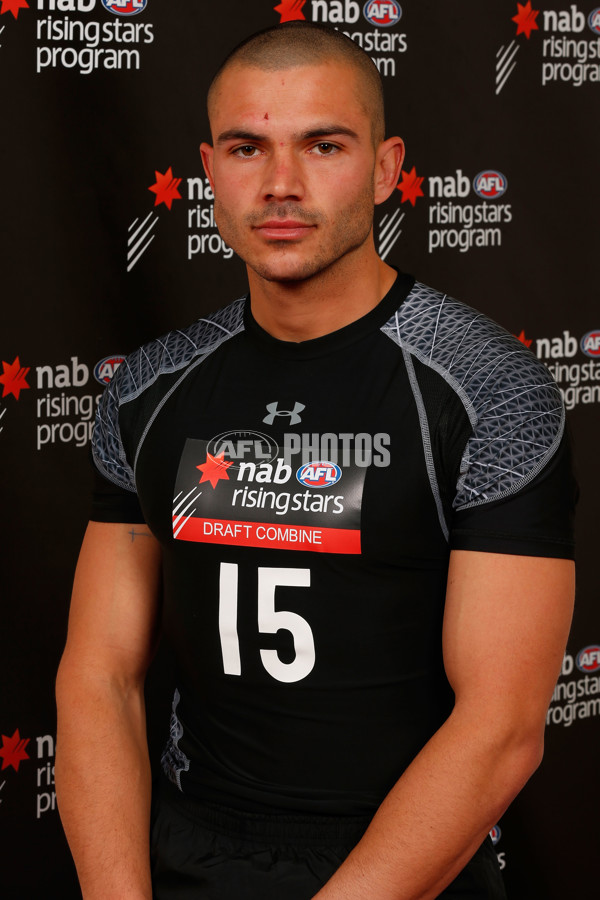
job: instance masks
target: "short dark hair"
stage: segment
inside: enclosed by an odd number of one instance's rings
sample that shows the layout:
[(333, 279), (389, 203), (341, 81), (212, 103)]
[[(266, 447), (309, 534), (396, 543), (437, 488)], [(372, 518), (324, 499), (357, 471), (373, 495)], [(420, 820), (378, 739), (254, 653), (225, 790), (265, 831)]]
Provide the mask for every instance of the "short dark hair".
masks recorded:
[(255, 67), (269, 72), (303, 65), (316, 64), (331, 60), (338, 60), (357, 69), (364, 92), (363, 104), (367, 113), (371, 116), (373, 141), (378, 144), (383, 139), (385, 131), (383, 85), (379, 71), (369, 56), (358, 44), (341, 32), (327, 26), (311, 22), (293, 21), (264, 29), (248, 37), (232, 50), (218, 69), (210, 84), (207, 100), (209, 112), (221, 75), (229, 68), (235, 65)]

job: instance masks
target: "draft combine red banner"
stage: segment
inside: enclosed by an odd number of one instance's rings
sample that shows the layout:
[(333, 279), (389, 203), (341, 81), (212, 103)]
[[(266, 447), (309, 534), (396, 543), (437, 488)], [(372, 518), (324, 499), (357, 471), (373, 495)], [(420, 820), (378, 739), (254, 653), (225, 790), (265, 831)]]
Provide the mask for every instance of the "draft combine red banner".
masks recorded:
[(275, 549), (310, 549), (317, 552), (352, 554), (359, 554), (361, 550), (360, 531), (347, 529), (304, 527), (288, 525), (284, 526), (258, 522), (246, 522), (193, 518), (189, 518), (175, 531), (176, 516), (174, 519), (174, 532), (177, 538), (190, 541), (256, 547), (268, 546)]

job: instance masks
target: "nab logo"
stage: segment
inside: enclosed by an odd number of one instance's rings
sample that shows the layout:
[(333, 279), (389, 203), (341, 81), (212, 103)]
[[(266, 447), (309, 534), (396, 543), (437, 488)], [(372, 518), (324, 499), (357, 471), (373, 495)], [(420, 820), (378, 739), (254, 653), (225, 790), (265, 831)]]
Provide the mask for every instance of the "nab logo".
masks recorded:
[(402, 10), (399, 4), (392, 0), (368, 0), (363, 9), (363, 16), (373, 25), (380, 27), (388, 27), (396, 24), (400, 19), (402, 15)]
[(490, 830), (489, 835), (492, 841), (493, 846), (497, 845), (501, 838), (502, 833), (500, 828), (497, 824)]
[(591, 30), (596, 34), (600, 35), (600, 6), (591, 12), (588, 17), (588, 25)]
[(342, 472), (339, 466), (328, 461), (320, 461), (301, 465), (296, 474), (297, 479), (303, 486), (314, 488), (322, 488), (329, 487), (337, 483), (342, 478)]
[(593, 358), (600, 357), (600, 330), (594, 330), (587, 333), (581, 340), (581, 348), (585, 355)]
[(495, 170), (484, 170), (475, 177), (473, 183), (473, 187), (476, 194), (483, 199), (497, 199), (505, 193), (507, 188), (507, 179), (503, 174)]
[(114, 14), (122, 16), (133, 16), (143, 11), (147, 7), (148, 0), (102, 0), (102, 5), (109, 11)]
[(118, 368), (124, 360), (125, 357), (121, 356), (111, 356), (103, 359), (97, 363), (94, 369), (94, 376), (100, 384), (107, 385), (110, 381)]
[(590, 645), (579, 652), (576, 661), (577, 668), (581, 671), (586, 673), (599, 671), (600, 667), (600, 646), (596, 645)]

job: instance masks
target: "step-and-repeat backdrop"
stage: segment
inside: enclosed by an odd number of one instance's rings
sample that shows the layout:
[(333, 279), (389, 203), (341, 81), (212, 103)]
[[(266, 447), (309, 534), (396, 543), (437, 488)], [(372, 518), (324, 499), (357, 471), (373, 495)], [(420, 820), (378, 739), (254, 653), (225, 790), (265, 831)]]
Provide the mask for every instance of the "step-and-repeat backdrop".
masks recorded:
[[(548, 366), (564, 394), (573, 435), (581, 494), (578, 517), (578, 602), (572, 633), (547, 719), (546, 758), (541, 768), (492, 833), (512, 900), (546, 900), (595, 894), (599, 785), (596, 763), (600, 724), (600, 618), (596, 577), (600, 384), (600, 314), (597, 276), (599, 179), (600, 9), (593, 1), (490, 0), (222, 0), (0, 0), (0, 147), (2, 222), (0, 241), (0, 453), (2, 478), (0, 656), (0, 890), (3, 897), (70, 899), (80, 896), (56, 808), (53, 767), (55, 747), (54, 677), (65, 637), (72, 573), (88, 514), (90, 433), (97, 399), (126, 352), (167, 330), (187, 324), (244, 292), (244, 268), (215, 229), (212, 193), (202, 170), (197, 145), (209, 135), (203, 102), (209, 78), (230, 47), (255, 30), (292, 19), (326, 22), (350, 35), (371, 55), (385, 80), (389, 132), (404, 136), (408, 152), (398, 189), (376, 214), (375, 239), (382, 258), (486, 312), (515, 334)], [(149, 679), (151, 743), (155, 754), (164, 734), (170, 689), (168, 660), (160, 658)]]

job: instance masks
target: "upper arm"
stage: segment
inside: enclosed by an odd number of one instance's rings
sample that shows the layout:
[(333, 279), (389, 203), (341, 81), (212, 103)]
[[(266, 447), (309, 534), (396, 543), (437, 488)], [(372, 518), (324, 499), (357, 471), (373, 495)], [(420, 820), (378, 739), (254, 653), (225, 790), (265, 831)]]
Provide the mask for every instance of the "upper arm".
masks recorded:
[(160, 575), (160, 546), (146, 526), (97, 522), (90, 522), (84, 538), (76, 570), (71, 604), (67, 642), (61, 667), (84, 666), (88, 673), (97, 672), (127, 680), (142, 681), (153, 653), (156, 637)]
[(560, 669), (571, 621), (574, 593), (574, 565), (571, 560), (456, 550), (451, 553), (448, 581), (443, 636), (444, 662), (448, 678), (456, 696), (456, 705), (470, 706), (479, 715), (494, 717), (499, 725), (517, 726), (541, 737), (546, 713)]

